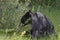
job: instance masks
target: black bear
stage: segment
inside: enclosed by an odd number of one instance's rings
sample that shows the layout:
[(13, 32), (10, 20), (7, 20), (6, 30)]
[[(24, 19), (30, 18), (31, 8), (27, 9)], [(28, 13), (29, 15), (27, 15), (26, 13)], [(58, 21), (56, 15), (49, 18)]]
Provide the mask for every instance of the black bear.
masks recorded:
[[(50, 20), (43, 14), (39, 12), (35, 12), (35, 13), (30, 11), (26, 13), (21, 19), (21, 23), (25, 24), (25, 22), (29, 17), (30, 19), (30, 24), (32, 25), (32, 29), (30, 30), (31, 34), (31, 36), (32, 40), (33, 40), (34, 37), (39, 38), (41, 36), (43, 36), (51, 34), (54, 32), (54, 26)], [(29, 24), (28, 22), (27, 24)]]

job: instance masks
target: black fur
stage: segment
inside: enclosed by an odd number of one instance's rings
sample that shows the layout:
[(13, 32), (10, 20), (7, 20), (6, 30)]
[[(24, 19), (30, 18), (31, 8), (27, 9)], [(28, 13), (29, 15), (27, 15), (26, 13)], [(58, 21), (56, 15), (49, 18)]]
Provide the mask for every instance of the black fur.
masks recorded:
[[(30, 23), (30, 19), (28, 23), (25, 23), (27, 20), (28, 19), (31, 17), (30, 12), (31, 11), (27, 12), (23, 17), (22, 15), (21, 22), (22, 24), (26, 25)], [(20, 27), (20, 24), (19, 25)]]

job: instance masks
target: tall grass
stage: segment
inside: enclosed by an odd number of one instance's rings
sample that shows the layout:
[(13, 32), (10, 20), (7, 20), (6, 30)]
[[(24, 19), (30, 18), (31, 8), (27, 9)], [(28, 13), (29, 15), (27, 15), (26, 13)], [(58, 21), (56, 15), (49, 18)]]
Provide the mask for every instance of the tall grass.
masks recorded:
[[(0, 9), (0, 40), (30, 40), (30, 36), (31, 38), (30, 34), (28, 37), (24, 36), (21, 36), (21, 32), (26, 31), (31, 29), (31, 28), (30, 24), (25, 26), (26, 27), (22, 27), (18, 26), (20, 22), (21, 17), (28, 11), (31, 10), (33, 12), (42, 12), (43, 13), (51, 20), (55, 27), (55, 31), (57, 32), (58, 36), (58, 38), (54, 37), (56, 36), (51, 35), (48, 37), (41, 37), (40, 40), (60, 40), (60, 27), (59, 29), (60, 25), (59, 27), (60, 23), (60, 10), (59, 5), (60, 7), (59, 2), (59, 0), (21, 0), (23, 1), (19, 0), (21, 1), (19, 3), (18, 0), (1, 0), (3, 1), (0, 0), (0, 6), (1, 4)], [(20, 31), (18, 31), (19, 28)], [(16, 9), (16, 7), (17, 7), (17, 8)]]

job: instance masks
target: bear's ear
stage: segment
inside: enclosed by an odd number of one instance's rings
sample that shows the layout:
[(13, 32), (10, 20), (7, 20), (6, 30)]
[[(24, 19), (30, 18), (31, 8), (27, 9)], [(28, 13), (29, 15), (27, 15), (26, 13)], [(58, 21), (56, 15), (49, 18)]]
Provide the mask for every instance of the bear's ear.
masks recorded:
[(30, 18), (33, 14), (30, 9), (26, 14), (27, 16), (28, 14)]
[(31, 12), (31, 10), (28, 11)]
[(31, 10), (30, 10), (25, 14), (30, 14), (31, 12)]

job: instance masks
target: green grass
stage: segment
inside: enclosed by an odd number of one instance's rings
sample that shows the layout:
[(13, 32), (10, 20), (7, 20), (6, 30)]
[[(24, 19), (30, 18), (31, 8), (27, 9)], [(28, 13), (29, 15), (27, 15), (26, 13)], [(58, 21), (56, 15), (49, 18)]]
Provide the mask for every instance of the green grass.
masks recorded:
[[(43, 12), (46, 16), (49, 16), (47, 17), (51, 20), (55, 27), (55, 31), (57, 32), (58, 36), (58, 38), (54, 37), (56, 36), (51, 35), (48, 37), (41, 37), (40, 40), (60, 40), (60, 25), (59, 27), (60, 23), (60, 10), (55, 10), (53, 9), (49, 11), (48, 9), (44, 9)], [(10, 36), (6, 36), (8, 35), (3, 33), (3, 31), (0, 35), (0, 40), (30, 40), (30, 36), (28, 37), (23, 36), (25, 37), (23, 37), (19, 34), (18, 36), (15, 31), (14, 34)], [(21, 31), (27, 30), (30, 28), (28, 27), (24, 27), (23, 29), (25, 29)], [(31, 25), (26, 25), (29, 26)], [(41, 11), (42, 13), (42, 10)], [(22, 14), (21, 13), (21, 15), (22, 15)]]
[[(17, 29), (18, 26), (20, 22), (21, 17), (30, 9), (35, 12), (37, 11), (44, 13), (46, 16), (48, 16), (49, 19), (51, 20), (55, 27), (55, 30), (57, 32), (58, 36), (57, 38), (54, 36), (53, 35), (50, 35), (49, 37), (40, 37), (40, 40), (60, 40), (60, 26), (59, 26), (60, 25), (60, 8), (59, 9), (56, 8), (56, 9), (52, 8), (51, 6), (48, 5), (49, 6), (44, 8), (44, 7), (42, 7), (41, 5), (38, 4), (37, 6), (36, 3), (33, 2), (32, 5), (29, 5), (30, 2), (29, 2), (29, 0), (28, 1), (26, 0), (26, 2), (25, 3), (22, 2), (21, 3), (18, 3), (18, 0), (7, 0), (7, 1), (3, 1), (0, 4), (1, 5), (2, 12), (0, 11), (0, 13), (2, 14), (0, 15), (1, 17), (0, 17), (0, 40), (30, 40), (30, 38), (32, 36), (28, 35), (28, 37), (24, 36), (23, 38), (22, 36), (20, 35), (22, 31), (26, 31), (31, 29), (31, 26), (30, 25), (27, 25), (25, 27), (21, 27), (19, 28), (21, 30), (17, 33), (15, 32), (16, 30), (15, 29)], [(59, 6), (59, 2), (57, 1), (57, 3), (56, 6)], [(16, 9), (17, 4), (18, 4), (18, 8)], [(43, 2), (45, 1), (41, 2), (42, 3), (44, 4)], [(9, 32), (8, 34), (7, 32)], [(24, 1), (22, 0), (22, 1)], [(1, 18), (1, 17), (3, 17)], [(8, 28), (10, 28), (8, 29)], [(5, 29), (7, 29), (5, 30)], [(34, 0), (33, 0), (34, 1)], [(49, 0), (50, 1), (50, 0)], [(48, 3), (49, 3), (49, 2)], [(52, 3), (51, 3), (52, 4)], [(2, 16), (1, 15), (2, 15)], [(9, 29), (10, 29), (10, 30)], [(10, 33), (11, 33), (11, 34)], [(9, 35), (10, 34), (10, 35)]]

